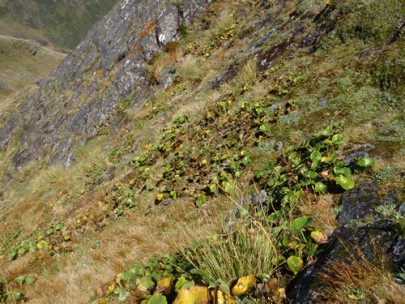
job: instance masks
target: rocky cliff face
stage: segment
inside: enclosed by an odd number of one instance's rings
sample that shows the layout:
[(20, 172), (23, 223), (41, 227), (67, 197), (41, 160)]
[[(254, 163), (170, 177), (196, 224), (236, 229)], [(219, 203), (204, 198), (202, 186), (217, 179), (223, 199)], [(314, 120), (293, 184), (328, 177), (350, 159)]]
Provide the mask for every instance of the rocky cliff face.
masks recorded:
[(16, 99), (12, 109), (0, 113), (0, 149), (7, 149), (10, 141), (14, 138), (18, 148), (13, 158), (15, 168), (20, 169), (32, 161), (40, 159), (48, 159), (51, 164), (72, 164), (74, 148), (96, 134), (99, 126), (108, 126), (115, 120), (116, 106), (121, 99), (131, 94), (133, 104), (145, 99), (151, 92), (149, 88), (151, 80), (146, 67), (157, 52), (179, 37), (179, 29), (182, 24), (191, 24), (194, 18), (202, 14), (208, 6), (208, 0), (189, 0), (178, 6), (164, 0), (152, 1), (132, 1), (124, 0), (119, 2), (97, 27), (90, 32), (85, 40), (67, 57), (56, 71), (48, 77), (36, 83), (30, 90), (19, 95)]

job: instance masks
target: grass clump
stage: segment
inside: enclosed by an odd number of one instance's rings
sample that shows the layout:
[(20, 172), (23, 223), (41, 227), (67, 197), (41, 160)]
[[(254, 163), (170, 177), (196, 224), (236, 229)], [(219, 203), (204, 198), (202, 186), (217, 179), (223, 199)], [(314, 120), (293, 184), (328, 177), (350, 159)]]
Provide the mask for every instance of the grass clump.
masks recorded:
[(205, 75), (207, 71), (207, 69), (206, 64), (202, 61), (197, 61), (195, 58), (188, 56), (184, 61), (180, 67), (178, 68), (177, 73), (178, 81), (182, 82), (189, 81), (197, 83), (198, 82), (202, 80)]
[(228, 284), (239, 278), (254, 274), (258, 276), (271, 276), (277, 271), (277, 259), (278, 253), (271, 236), (267, 230), (257, 221), (253, 226), (246, 224), (227, 235), (223, 236), (217, 236), (198, 242), (194, 242), (193, 246), (183, 252), (186, 258), (195, 268), (195, 273), (201, 275), (204, 281), (210, 285), (219, 280), (225, 281)]

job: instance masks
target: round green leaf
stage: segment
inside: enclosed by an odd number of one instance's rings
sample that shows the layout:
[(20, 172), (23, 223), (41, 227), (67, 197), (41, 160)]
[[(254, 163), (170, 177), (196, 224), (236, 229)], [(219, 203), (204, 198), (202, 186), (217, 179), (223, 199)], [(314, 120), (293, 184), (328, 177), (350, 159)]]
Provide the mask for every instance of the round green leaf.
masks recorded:
[(287, 260), (287, 264), (289, 268), (294, 274), (295, 276), (303, 267), (303, 261), (300, 257), (294, 256), (290, 256)]
[(371, 158), (360, 158), (358, 162), (359, 166), (364, 167), (373, 166), (375, 165), (375, 161)]
[(245, 155), (242, 161), (242, 162), (245, 167), (252, 161), (251, 157), (249, 155)]
[(182, 277), (179, 277), (175, 285), (175, 291), (177, 292), (187, 281), (185, 277), (184, 276), (180, 276)]
[(289, 160), (293, 160), (297, 159), (298, 155), (298, 152), (297, 151), (293, 151), (288, 157)]
[(31, 277), (27, 277), (25, 278), (25, 282), (28, 286), (29, 285), (33, 284), (36, 280), (36, 279)]
[(351, 169), (347, 167), (344, 167), (340, 168), (336, 166), (335, 166), (333, 170), (336, 175), (344, 175), (346, 177), (351, 177)]
[(312, 222), (312, 218), (311, 217), (303, 216), (292, 221), (290, 225), (290, 228), (293, 233), (296, 233), (300, 231), (306, 227)]
[(343, 144), (343, 135), (341, 134), (337, 134), (333, 135), (332, 139), (332, 143), (336, 145), (340, 145), (339, 146)]
[(160, 293), (156, 293), (148, 300), (147, 304), (167, 304), (167, 301), (165, 296), (164, 296)]
[(267, 181), (269, 182), (266, 184), (270, 187), (274, 186), (276, 184), (278, 180), (275, 178), (273, 178)]
[(228, 181), (224, 183), (224, 191), (229, 194), (231, 194), (233, 191), (234, 187), (234, 183), (232, 181)]
[(262, 124), (260, 127), (260, 131), (261, 131), (265, 133), (271, 132), (270, 131), (270, 125), (268, 124)]
[(26, 249), (24, 248), (20, 248), (18, 251), (18, 255), (21, 256), (25, 254), (26, 253)]
[(277, 211), (276, 211), (270, 214), (267, 218), (268, 221), (271, 222), (275, 221), (282, 216), (282, 212), (279, 210)]
[(315, 179), (318, 175), (317, 173), (311, 170), (307, 170), (309, 171), (306, 171), (303, 175), (308, 178), (313, 179)]
[(314, 162), (319, 162), (321, 160), (322, 156), (322, 154), (318, 151), (316, 150), (312, 152), (310, 156), (311, 161)]
[(217, 185), (215, 184), (210, 184), (209, 187), (210, 192), (215, 193), (219, 192), (218, 191)]
[(126, 301), (129, 295), (129, 294), (125, 289), (121, 288), (118, 288), (113, 292), (118, 295), (118, 300), (122, 302)]
[(41, 241), (37, 243), (37, 247), (39, 250), (43, 250), (43, 249), (47, 248), (48, 244), (45, 240), (41, 240)]
[(327, 186), (323, 183), (321, 182), (317, 182), (315, 185), (314, 191), (318, 193), (325, 194), (327, 190)]
[(154, 284), (153, 280), (149, 279), (145, 279), (145, 280), (139, 282), (141, 283), (137, 284), (137, 288), (143, 291), (146, 291), (151, 289), (155, 286), (155, 282)]
[(318, 168), (319, 163), (321, 162), (322, 156), (321, 152), (317, 151), (315, 151), (311, 153), (310, 158), (312, 162), (311, 169), (314, 170), (317, 168)]
[(348, 190), (352, 189), (355, 185), (355, 184), (354, 180), (350, 177), (347, 177), (343, 175), (340, 175), (335, 178), (335, 182), (343, 188), (343, 189)]
[(25, 281), (26, 277), (27, 276), (24, 275), (17, 277), (15, 280), (21, 287), (22, 285)]
[(137, 275), (134, 272), (130, 271), (126, 271), (120, 275), (119, 278), (120, 282), (121, 280), (124, 281), (128, 281), (134, 278)]
[(198, 196), (196, 200), (196, 206), (199, 207), (200, 207), (205, 203), (206, 197), (204, 194), (202, 194)]

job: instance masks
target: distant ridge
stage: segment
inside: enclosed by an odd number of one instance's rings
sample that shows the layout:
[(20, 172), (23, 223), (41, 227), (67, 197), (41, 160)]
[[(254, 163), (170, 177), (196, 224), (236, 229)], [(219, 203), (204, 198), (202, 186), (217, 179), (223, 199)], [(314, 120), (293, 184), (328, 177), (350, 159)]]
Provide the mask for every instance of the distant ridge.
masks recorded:
[(118, 0), (60, 0), (56, 1), (36, 0), (0, 0), (0, 33), (10, 36), (39, 41), (43, 44), (53, 46), (60, 49), (72, 49), (79, 44), (91, 27), (107, 13)]

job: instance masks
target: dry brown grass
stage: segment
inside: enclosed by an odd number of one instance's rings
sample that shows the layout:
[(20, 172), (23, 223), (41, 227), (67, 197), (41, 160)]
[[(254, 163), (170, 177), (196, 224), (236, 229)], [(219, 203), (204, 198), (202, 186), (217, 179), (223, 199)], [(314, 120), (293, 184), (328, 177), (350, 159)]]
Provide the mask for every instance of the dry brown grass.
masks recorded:
[(206, 63), (202, 60), (197, 60), (195, 57), (191, 56), (186, 56), (182, 61), (182, 63), (177, 70), (177, 74), (179, 78), (179, 80), (184, 82), (187, 81), (196, 82), (201, 81), (204, 76), (205, 75), (207, 70)]
[[(111, 223), (106, 229), (99, 233), (89, 232), (79, 236), (73, 253), (62, 255), (47, 260), (39, 271), (37, 283), (26, 291), (27, 296), (33, 299), (31, 303), (85, 303), (96, 288), (113, 279), (116, 274), (123, 271), (134, 263), (143, 263), (156, 256), (160, 256), (167, 252), (171, 252), (175, 250), (173, 242), (185, 246), (189, 240), (183, 238), (181, 231), (184, 227), (192, 225), (197, 234), (204, 235), (212, 230), (214, 226), (206, 226), (200, 219), (208, 217), (215, 223), (220, 212), (212, 212), (213, 208), (203, 208), (196, 210), (192, 205), (179, 201), (165, 210), (146, 203), (133, 213), (129, 213), (126, 217)], [(27, 262), (22, 260), (17, 262), (19, 266), (13, 267), (13, 273), (18, 267), (19, 273), (28, 271), (28, 268), (22, 269)]]
[[(142, 263), (151, 258), (174, 250), (173, 241), (183, 245), (187, 243), (180, 233), (184, 226), (191, 225), (203, 235), (212, 228), (197, 223), (201, 218), (208, 217), (215, 220), (221, 212), (211, 205), (197, 210), (188, 202), (179, 200), (170, 207), (163, 209), (153, 205), (154, 197), (153, 192), (134, 197), (138, 207), (134, 212), (127, 212), (125, 217), (108, 221), (106, 228), (100, 232), (90, 229), (82, 234), (74, 232), (71, 243), (73, 252), (57, 254), (52, 257), (46, 252), (29, 253), (12, 262), (7, 262), (7, 256), (0, 263), (0, 277), (7, 275), (13, 278), (21, 274), (35, 276), (38, 280), (24, 292), (30, 299), (32, 303), (85, 303), (96, 288), (113, 279), (115, 275), (136, 262)], [(47, 217), (53, 220), (63, 219), (66, 226), (73, 226), (77, 219), (85, 215), (89, 217), (100, 212), (97, 202), (103, 198), (109, 190), (107, 185), (92, 192), (86, 192), (74, 198), (80, 191), (88, 174), (98, 166), (99, 162), (104, 165), (105, 161), (97, 145), (90, 145), (75, 152), (81, 161), (69, 168), (52, 167), (42, 172), (31, 183), (30, 195), (26, 195), (24, 199), (7, 208), (6, 213), (7, 222), (2, 224), (0, 239), (6, 237), (21, 226), (27, 231), (37, 231), (37, 227)], [(125, 182), (130, 169), (123, 168), (121, 174), (117, 174), (115, 179), (109, 182), (109, 186), (119, 182)], [(50, 199), (46, 199), (42, 196), (49, 191), (53, 193)], [(94, 155), (88, 151), (93, 151)]]
[(355, 253), (349, 253), (349, 258), (345, 261), (330, 261), (325, 268), (326, 272), (321, 276), (325, 287), (324, 291), (328, 298), (327, 303), (361, 303), (396, 304), (405, 303), (405, 287), (395, 282), (381, 253), (376, 253), (374, 257), (375, 262), (370, 262), (365, 256), (360, 250)]
[(313, 225), (316, 227), (321, 227), (325, 229), (333, 231), (333, 230), (337, 225), (336, 215), (334, 214), (333, 209), (336, 205), (331, 194), (319, 196), (313, 194), (309, 194), (303, 199), (302, 199), (298, 206), (298, 209), (301, 214), (307, 216), (311, 216), (313, 219)]

